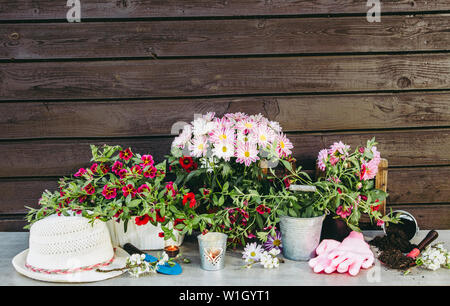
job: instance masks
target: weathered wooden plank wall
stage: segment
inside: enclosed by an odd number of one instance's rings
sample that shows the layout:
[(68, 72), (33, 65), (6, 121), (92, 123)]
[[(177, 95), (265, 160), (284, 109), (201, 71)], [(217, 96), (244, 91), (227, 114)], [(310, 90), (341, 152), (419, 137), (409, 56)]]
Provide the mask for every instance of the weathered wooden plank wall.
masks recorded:
[(0, 0), (0, 184), (0, 230), (20, 230), (23, 225), (24, 205), (35, 206), (43, 190), (55, 188), (57, 179), (85, 165), (89, 159), (89, 143), (123, 144), (141, 153), (152, 152), (159, 160), (167, 153), (172, 139), (171, 128), (175, 121), (192, 121), (194, 114), (214, 111), (218, 114), (239, 111), (262, 114), (280, 122), (295, 146), (294, 155), (308, 169), (313, 169), (317, 151), (340, 139), (355, 147), (375, 135), (383, 157), (389, 159), (388, 207), (407, 209), (416, 216), (422, 228), (450, 228), (450, 54), (450, 2), (446, 0), (382, 0), (381, 22), (368, 23), (366, 1), (347, 0), (331, 1), (192, 0), (163, 0), (81, 1), (81, 23), (67, 23), (65, 0), (58, 4), (51, 0)]

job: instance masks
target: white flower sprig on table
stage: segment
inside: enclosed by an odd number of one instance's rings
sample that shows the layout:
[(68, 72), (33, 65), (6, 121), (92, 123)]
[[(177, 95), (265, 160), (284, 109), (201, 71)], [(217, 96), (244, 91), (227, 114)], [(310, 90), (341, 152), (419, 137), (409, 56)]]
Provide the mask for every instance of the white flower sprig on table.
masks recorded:
[(442, 267), (450, 269), (450, 255), (448, 251), (444, 247), (442, 241), (433, 245), (429, 246), (422, 252), (420, 257), (416, 261), (417, 265), (434, 271)]
[(159, 258), (159, 260), (154, 262), (149, 262), (145, 261), (146, 255), (144, 254), (134, 254), (128, 257), (126, 261), (125, 267), (116, 269), (108, 270), (97, 269), (96, 272), (106, 272), (126, 270), (134, 277), (139, 277), (145, 275), (153, 274), (157, 272), (157, 266), (162, 265), (169, 264), (169, 266), (174, 266), (173, 258), (169, 258), (169, 256), (164, 252)]
[(244, 247), (243, 258), (246, 263), (245, 268), (251, 268), (253, 265), (258, 263), (262, 265), (266, 268), (270, 269), (279, 267), (280, 260), (276, 257), (281, 253), (279, 249), (274, 248), (269, 251), (263, 250), (262, 246), (256, 243), (247, 244), (245, 248)]

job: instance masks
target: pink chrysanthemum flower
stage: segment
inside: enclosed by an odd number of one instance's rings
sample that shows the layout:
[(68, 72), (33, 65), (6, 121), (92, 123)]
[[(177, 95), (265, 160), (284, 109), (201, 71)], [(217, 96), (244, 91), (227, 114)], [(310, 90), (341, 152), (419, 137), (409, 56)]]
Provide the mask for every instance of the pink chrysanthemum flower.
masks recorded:
[(289, 139), (288, 139), (284, 133), (280, 133), (276, 138), (277, 144), (276, 150), (277, 150), (279, 157), (286, 157), (292, 154), (291, 148), (292, 150), (293, 146)]
[(209, 140), (214, 143), (218, 143), (225, 142), (231, 143), (234, 141), (235, 137), (234, 133), (234, 129), (228, 128), (217, 128), (212, 131), (209, 135)]
[(322, 171), (325, 171), (326, 169), (326, 163), (328, 160), (328, 151), (327, 149), (323, 149), (319, 152), (318, 156), (317, 161), (318, 168)]
[(192, 126), (190, 125), (185, 125), (182, 131), (179, 135), (180, 136), (175, 137), (174, 141), (172, 143), (172, 147), (176, 147), (181, 149), (185, 149), (184, 148), (189, 141), (191, 140), (192, 136)]
[(378, 167), (379, 161), (374, 159), (369, 162), (364, 162), (361, 166), (360, 180), (369, 180), (375, 178), (376, 175), (378, 171)]
[(245, 119), (238, 121), (235, 126), (237, 130), (243, 132), (241, 133), (247, 134), (254, 131), (257, 127), (257, 122), (251, 118), (250, 117)]
[(235, 156), (237, 157), (236, 162), (239, 163), (243, 163), (247, 166), (250, 166), (252, 162), (256, 162), (256, 160), (259, 160), (256, 144), (248, 142), (240, 142), (237, 144)]
[(272, 129), (266, 124), (259, 124), (255, 130), (255, 140), (258, 144), (260, 147), (265, 148), (273, 142), (276, 137), (275, 131)]
[(346, 145), (340, 141), (333, 143), (333, 144), (328, 151), (329, 155), (330, 155), (329, 159), (331, 164), (334, 166), (340, 160), (344, 160), (348, 155), (348, 151), (350, 147), (351, 146)]

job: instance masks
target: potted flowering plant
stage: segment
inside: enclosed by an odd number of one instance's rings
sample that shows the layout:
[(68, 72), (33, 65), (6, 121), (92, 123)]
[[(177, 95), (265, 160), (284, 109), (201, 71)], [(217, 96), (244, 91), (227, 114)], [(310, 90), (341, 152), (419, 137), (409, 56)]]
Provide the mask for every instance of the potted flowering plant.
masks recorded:
[(123, 148), (119, 146), (104, 146), (100, 148), (92, 145), (92, 164), (86, 168), (80, 168), (73, 176), (62, 178), (59, 182), (59, 191), (51, 192), (46, 189), (40, 200), (38, 209), (29, 208), (27, 218), (30, 224), (51, 214), (66, 215), (74, 212), (92, 220), (98, 219), (107, 222), (113, 243), (118, 244), (129, 242), (142, 249), (160, 249), (164, 247), (164, 240), (173, 239), (181, 243), (184, 234), (191, 231), (199, 223), (210, 222), (207, 215), (196, 215), (196, 218), (191, 218), (195, 213), (191, 205), (186, 205), (186, 200), (189, 190), (177, 187), (174, 183), (166, 180), (166, 162), (155, 164), (152, 155), (142, 155), (133, 153), (130, 148)]
[(168, 156), (171, 171), (176, 174), (176, 183), (181, 186), (185, 186), (192, 191), (191, 200), (196, 202), (197, 212), (213, 213), (212, 222), (199, 229), (203, 231), (216, 231), (228, 234), (230, 244), (245, 244), (246, 239), (255, 238), (257, 232), (270, 230), (275, 217), (272, 210), (275, 205), (273, 199), (279, 197), (272, 182), (267, 178), (267, 168), (275, 167), (279, 161), (288, 162), (293, 146), (282, 130), (278, 122), (270, 121), (261, 115), (249, 115), (242, 113), (229, 113), (217, 118), (214, 113), (208, 113), (187, 124), (173, 142), (170, 156)]
[(324, 192), (324, 196), (320, 199), (332, 207), (331, 213), (333, 218), (343, 220), (348, 228), (348, 232), (352, 230), (359, 231), (359, 221), (362, 214), (367, 214), (372, 222), (375, 221), (378, 226), (382, 226), (385, 222), (397, 222), (396, 218), (391, 218), (387, 215), (383, 216), (380, 210), (380, 204), (387, 198), (387, 193), (382, 190), (376, 189), (374, 180), (378, 172), (378, 167), (381, 159), (379, 150), (377, 150), (375, 138), (368, 140), (365, 146), (359, 146), (352, 153), (349, 146), (341, 142), (336, 142), (327, 149), (321, 150), (318, 155), (317, 162), (318, 169), (325, 174), (319, 178), (317, 185), (321, 187)]

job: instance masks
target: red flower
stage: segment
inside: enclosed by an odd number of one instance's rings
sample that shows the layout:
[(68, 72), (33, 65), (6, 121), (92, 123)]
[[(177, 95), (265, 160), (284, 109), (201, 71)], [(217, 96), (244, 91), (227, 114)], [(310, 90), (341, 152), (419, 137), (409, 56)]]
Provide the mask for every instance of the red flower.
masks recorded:
[(96, 163), (92, 164), (90, 168), (93, 173), (97, 172), (98, 166), (98, 165), (99, 164)]
[(285, 178), (283, 181), (286, 189), (290, 189), (289, 188), (291, 184), (290, 180), (289, 178)]
[(121, 170), (123, 167), (123, 163), (119, 161), (117, 161), (113, 164), (112, 171), (117, 174), (118, 174), (119, 170)]
[(140, 165), (136, 165), (132, 167), (131, 170), (131, 171), (135, 173), (142, 174), (142, 169)]
[[(161, 216), (160, 211), (160, 209), (156, 209), (156, 222), (161, 223), (165, 222), (165, 216)], [(155, 222), (153, 218), (151, 217), (149, 217), (151, 222)]]
[(367, 201), (368, 198), (366, 197), (368, 196), (362, 195), (361, 194), (361, 198), (363, 201)]
[(95, 193), (95, 189), (94, 186), (91, 186), (93, 185), (89, 183), (88, 185), (83, 188), (83, 190), (85, 190), (87, 194), (91, 195)]
[(337, 188), (337, 192), (340, 194), (342, 194), (342, 190), (339, 188)]
[(137, 191), (140, 195), (141, 192), (142, 194), (144, 190), (150, 191), (150, 189), (148, 185), (146, 184), (144, 184), (140, 186), (137, 190)]
[(118, 210), (115, 214), (114, 217), (117, 218), (123, 213), (123, 209)]
[(271, 210), (268, 206), (267, 208), (264, 204), (260, 204), (262, 205), (259, 205), (256, 209), (257, 212), (262, 215), (262, 214), (266, 213), (270, 213), (271, 211)]
[[(179, 224), (184, 224), (184, 220), (186, 219), (182, 219), (176, 218), (174, 221), (174, 227), (175, 227)], [(181, 231), (181, 229), (177, 229), (177, 230)]]
[(125, 169), (120, 169), (117, 174), (121, 179), (125, 178), (127, 173), (129, 172)]
[(127, 161), (131, 159), (133, 155), (132, 150), (131, 152), (130, 148), (128, 148), (124, 150), (119, 152), (119, 157)]
[(186, 205), (189, 201), (189, 207), (192, 208), (196, 205), (195, 193), (189, 192), (183, 198), (183, 202), (182, 200), (183, 205)]
[(108, 165), (102, 164), (100, 165), (100, 169), (104, 175), (105, 174), (109, 172), (109, 170), (110, 170)]
[(155, 178), (157, 173), (157, 169), (155, 167), (151, 166), (150, 167), (150, 168), (143, 172), (144, 177), (153, 179), (154, 178)]
[(84, 168), (80, 168), (74, 175), (75, 177), (79, 177), (86, 173), (86, 170)]
[(194, 163), (193, 160), (193, 158), (189, 156), (184, 156), (179, 158), (179, 163), (182, 168), (186, 170), (192, 167)]
[(144, 169), (147, 166), (153, 166), (154, 162), (152, 155), (143, 155), (141, 158), (141, 159), (143, 163), (141, 165)]
[(85, 194), (83, 197), (82, 195), (79, 199), (79, 202), (82, 203), (87, 199), (87, 197)]
[(109, 188), (106, 184), (103, 189), (102, 194), (106, 199), (112, 199), (116, 197), (117, 193), (117, 192), (116, 188)]
[(147, 224), (150, 220), (150, 218), (148, 214), (138, 217), (136, 217), (135, 220), (136, 225), (143, 225)]
[(131, 195), (131, 197), (135, 197), (135, 196), (137, 192), (137, 191), (133, 186), (132, 184), (129, 184), (125, 186), (122, 189), (122, 190), (124, 197), (128, 197), (126, 196)]
[(165, 237), (164, 236), (164, 232), (161, 232), (157, 235), (161, 238)]

